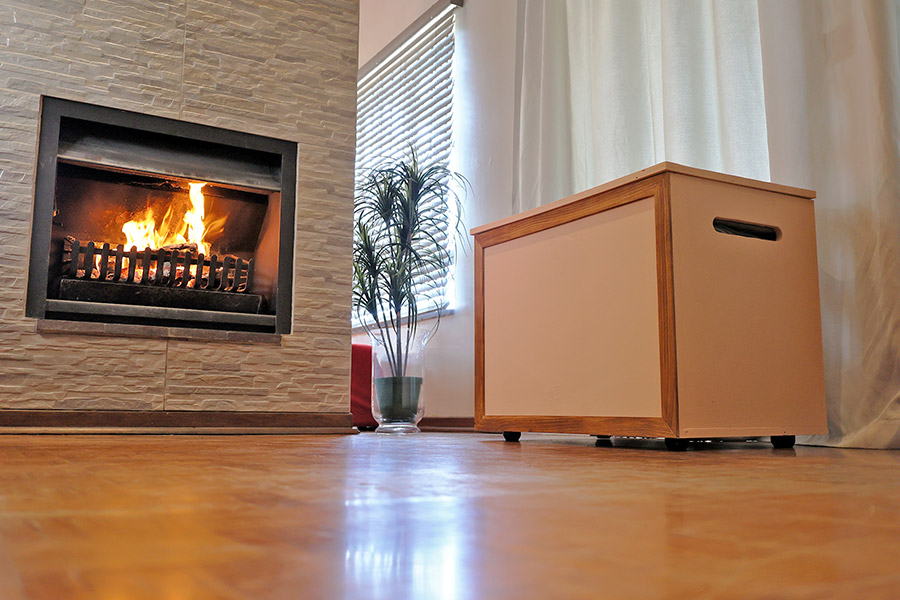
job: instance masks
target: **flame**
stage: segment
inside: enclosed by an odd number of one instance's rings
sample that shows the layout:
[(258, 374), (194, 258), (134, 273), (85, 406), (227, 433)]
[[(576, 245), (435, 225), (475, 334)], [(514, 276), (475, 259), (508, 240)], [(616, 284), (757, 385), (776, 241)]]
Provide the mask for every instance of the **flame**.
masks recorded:
[(204, 221), (205, 214), (204, 199), (201, 189), (206, 184), (200, 183), (189, 183), (190, 188), (189, 197), (193, 208), (187, 212), (184, 217), (184, 221), (187, 225), (188, 235), (187, 241), (197, 243), (198, 247), (203, 253), (208, 255), (211, 247), (203, 241), (205, 232)]
[(122, 231), (126, 237), (126, 248), (136, 247), (140, 249), (149, 247), (155, 249), (164, 244), (157, 233), (152, 209), (148, 207), (145, 212), (143, 219), (129, 221), (123, 226)]
[(181, 223), (178, 223), (174, 204), (169, 206), (158, 227), (152, 208), (148, 207), (142, 217), (128, 222), (123, 226), (122, 231), (126, 237), (126, 249), (133, 247), (140, 249), (148, 248), (157, 249), (166, 245), (184, 243), (196, 244), (198, 251), (208, 256), (211, 250), (210, 243), (205, 239), (222, 230), (225, 218), (205, 224), (205, 200), (201, 190), (207, 183), (190, 183), (189, 199), (190, 207), (185, 210)]

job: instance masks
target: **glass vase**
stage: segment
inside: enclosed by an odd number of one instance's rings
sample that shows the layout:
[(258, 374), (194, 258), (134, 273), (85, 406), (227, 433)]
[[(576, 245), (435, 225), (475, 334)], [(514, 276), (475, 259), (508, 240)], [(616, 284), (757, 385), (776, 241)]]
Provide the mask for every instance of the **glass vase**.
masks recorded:
[(424, 350), (432, 330), (420, 326), (412, 328), (405, 324), (396, 328), (376, 329), (369, 332), (373, 353), (372, 361), (373, 373), (372, 413), (379, 425), (375, 433), (388, 434), (408, 434), (420, 432), (417, 425), (424, 413)]

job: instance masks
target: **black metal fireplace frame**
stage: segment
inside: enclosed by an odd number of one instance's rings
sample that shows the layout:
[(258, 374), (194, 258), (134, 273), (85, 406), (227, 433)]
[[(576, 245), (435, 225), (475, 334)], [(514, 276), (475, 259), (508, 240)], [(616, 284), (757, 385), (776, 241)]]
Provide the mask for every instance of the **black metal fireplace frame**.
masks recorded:
[[(57, 98), (45, 96), (41, 98), (41, 112), (25, 316), (40, 319), (93, 320), (155, 326), (207, 328), (282, 334), (291, 333), (297, 165), (298, 148), (295, 142)], [(275, 155), (273, 161), (280, 163), (272, 176), (280, 187), (281, 200), (278, 245), (277, 288), (274, 294), (275, 315), (258, 315), (171, 308), (79, 303), (48, 298), (49, 267), (62, 119), (66, 118), (134, 131), (162, 141), (171, 163), (189, 165), (197, 162), (197, 148), (227, 148), (230, 152), (222, 153), (205, 167), (204, 173), (166, 173), (216, 181), (215, 174), (234, 170), (231, 154)], [(243, 176), (252, 185), (257, 174), (252, 169)], [(178, 144), (170, 146), (165, 140), (179, 140)], [(152, 147), (147, 161), (153, 163)], [(115, 147), (106, 149), (113, 154), (117, 151)]]

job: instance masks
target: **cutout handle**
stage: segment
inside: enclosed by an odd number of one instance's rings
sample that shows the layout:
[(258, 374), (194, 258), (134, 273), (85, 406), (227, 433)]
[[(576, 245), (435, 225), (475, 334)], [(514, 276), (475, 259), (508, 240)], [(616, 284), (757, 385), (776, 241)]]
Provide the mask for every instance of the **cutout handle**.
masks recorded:
[(769, 241), (778, 241), (781, 236), (781, 230), (776, 227), (761, 224), (751, 223), (721, 218), (714, 218), (713, 223), (714, 230), (724, 234), (759, 239)]

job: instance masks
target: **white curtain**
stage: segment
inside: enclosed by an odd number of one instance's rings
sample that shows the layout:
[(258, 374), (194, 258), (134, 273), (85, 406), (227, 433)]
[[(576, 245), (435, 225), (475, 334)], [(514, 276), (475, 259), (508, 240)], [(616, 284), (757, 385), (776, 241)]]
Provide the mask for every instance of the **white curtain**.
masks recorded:
[(754, 178), (769, 178), (758, 14), (755, 0), (567, 0), (523, 0), (520, 8), (521, 64), (516, 211), (529, 209), (666, 160)]
[(665, 160), (766, 180), (815, 189), (829, 428), (829, 435), (806, 441), (849, 446), (900, 447), (900, 0), (520, 0), (519, 129), (517, 143), (517, 181), (514, 213), (549, 202)]
[(512, 214), (573, 194), (573, 175), (572, 123), (570, 101), (571, 94), (568, 63), (567, 25), (565, 3), (559, 0), (537, 1), (520, 0), (519, 17), (519, 59), (517, 101), (520, 125), (517, 148), (515, 196), (513, 200)]
[(772, 181), (816, 189), (816, 215), (829, 429), (829, 436), (811, 440), (820, 443), (873, 448), (900, 447), (900, 3), (896, 0), (805, 0), (801, 1), (759, 0), (759, 7)]

